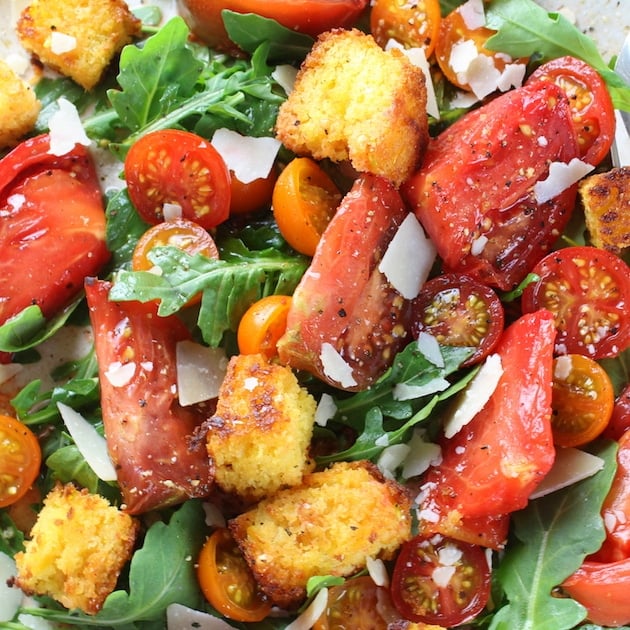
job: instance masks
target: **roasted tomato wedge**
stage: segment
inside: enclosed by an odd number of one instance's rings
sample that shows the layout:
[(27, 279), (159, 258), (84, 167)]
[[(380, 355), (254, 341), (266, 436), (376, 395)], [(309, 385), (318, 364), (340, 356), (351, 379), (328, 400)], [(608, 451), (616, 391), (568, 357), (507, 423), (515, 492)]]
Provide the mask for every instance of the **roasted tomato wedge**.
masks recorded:
[(258, 300), (247, 309), (239, 323), (237, 331), (237, 339), (239, 350), (242, 354), (262, 354), (269, 359), (277, 356), (277, 342), (286, 331), (287, 319), (291, 304), (291, 297), (282, 295), (271, 295)]
[(452, 525), (460, 519), (476, 519), (507, 514), (525, 506), (531, 493), (550, 469), (555, 457), (551, 426), (551, 391), (554, 330), (552, 314), (545, 310), (520, 317), (504, 331), (494, 352), (500, 356), (502, 369), (497, 386), (482, 409), (451, 438), (442, 440), (442, 462), (427, 471), (422, 488), (420, 531), (426, 535), (436, 532), (452, 531)]
[(227, 219), (229, 215), (231, 194), (231, 184), (229, 172), (223, 159), (210, 142), (191, 132), (174, 129), (165, 129), (146, 134), (134, 143), (125, 158), (124, 171), (130, 198), (142, 218), (152, 225), (164, 221), (164, 204), (180, 205), (183, 217), (196, 222), (206, 229), (213, 228)]
[(323, 235), (311, 264), (294, 293), (287, 321), (287, 332), (278, 342), (279, 360), (295, 368), (308, 371), (339, 388), (351, 390), (364, 389), (383, 373), (406, 341), (410, 312), (410, 301), (404, 299), (377, 268), (391, 240), (408, 213), (396, 189), (387, 180), (370, 175), (362, 175), (345, 197)]
[(446, 274), (433, 278), (424, 284), (418, 296), (413, 302), (413, 314), (411, 328), (412, 335), (416, 339), (421, 332), (426, 332), (434, 336), (442, 345), (471, 347), (476, 349), (473, 355), (465, 362), (466, 366), (480, 362), (491, 352), (498, 342), (504, 326), (504, 310), (498, 295), (490, 288), (466, 276), (455, 274)]
[(381, 47), (385, 47), (389, 41), (393, 39), (407, 48), (423, 48), (427, 59), (431, 56), (436, 44), (441, 20), (440, 4), (438, 0), (422, 0), (411, 3), (405, 0), (375, 0), (372, 4), (370, 16), (370, 29), (374, 38)]
[(164, 317), (157, 316), (157, 305), (152, 302), (115, 302), (108, 300), (110, 283), (89, 278), (85, 285), (99, 368), (102, 414), (110, 458), (115, 465), (126, 511), (136, 514), (178, 503), (188, 498), (207, 496), (211, 488), (213, 475), (203, 439), (195, 439), (195, 432), (208, 414), (195, 407), (181, 407), (177, 401), (176, 342), (189, 339), (190, 334), (184, 324), (174, 316)]
[(554, 59), (542, 65), (533, 72), (527, 82), (542, 80), (554, 82), (564, 90), (569, 98), (581, 159), (595, 166), (599, 164), (608, 153), (611, 147), (615, 131), (615, 114), (610, 94), (603, 79), (592, 67), (583, 61), (569, 56)]
[(227, 529), (219, 528), (212, 533), (203, 546), (198, 559), (197, 576), (200, 587), (207, 600), (224, 616), (236, 621), (245, 622), (261, 621), (270, 613), (272, 604), (259, 590), (255, 580), (238, 546)]
[(88, 151), (81, 144), (65, 155), (57, 156), (50, 153), (50, 140), (47, 134), (24, 141), (0, 161), (0, 251), (0, 324), (34, 303), (40, 307), (44, 316), (49, 318), (73, 300), (83, 289), (84, 277), (98, 273), (110, 257), (105, 242), (105, 214), (97, 175)]
[(553, 83), (540, 81), (525, 87), (511, 90), (461, 118), (430, 143), (422, 167), (404, 186), (403, 194), (435, 244), (447, 270), (466, 274), (481, 282), (504, 290), (513, 288), (548, 251), (566, 225), (575, 204), (576, 188), (571, 186), (549, 201), (538, 203), (533, 188), (535, 183), (547, 178), (550, 161), (568, 162), (579, 154), (568, 101), (564, 92)]
[(616, 356), (630, 345), (630, 269), (620, 258), (605, 250), (587, 246), (577, 246), (561, 249), (550, 253), (534, 267), (533, 272), (539, 279), (526, 286), (522, 299), (523, 312), (531, 312), (544, 307), (554, 314), (555, 325), (558, 331), (555, 349), (558, 354), (574, 353), (581, 354), (597, 359)]
[(600, 435), (606, 427), (612, 414), (614, 403), (614, 394), (612, 382), (603, 367), (585, 355), (570, 354), (554, 358), (553, 373), (552, 404), (552, 427), (554, 442), (559, 447), (575, 447), (585, 445)]
[(395, 564), (391, 586), (392, 599), (396, 607), (405, 618), (419, 623), (438, 624), (444, 627), (453, 627), (472, 619), (487, 605), (490, 592), (490, 569), (486, 555), (482, 547), (437, 535), (427, 538), (418, 536), (403, 544)]
[(39, 473), (42, 457), (41, 449), (38, 439), (28, 427), (18, 420), (10, 416), (0, 415), (0, 508), (14, 504), (28, 492)]

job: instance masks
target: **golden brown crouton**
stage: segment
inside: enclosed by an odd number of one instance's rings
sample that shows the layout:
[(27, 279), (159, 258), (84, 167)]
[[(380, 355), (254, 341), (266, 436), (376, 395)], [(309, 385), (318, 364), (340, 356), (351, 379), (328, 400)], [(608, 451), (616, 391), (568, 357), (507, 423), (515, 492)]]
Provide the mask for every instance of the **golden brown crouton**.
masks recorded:
[(630, 167), (622, 167), (606, 172), (594, 174), (582, 180), (578, 188), (581, 201), (584, 209), (586, 225), (593, 245), (608, 250), (620, 256), (630, 245)]
[(17, 25), (18, 36), (24, 48), (33, 53), (47, 66), (71, 78), (80, 85), (89, 90), (98, 83), (113, 57), (140, 31), (141, 22), (130, 12), (124, 0), (35, 0), (23, 11)]
[(0, 60), (0, 148), (13, 147), (25, 135), (33, 129), (42, 105), (36, 97), (34, 91), (29, 84), (20, 77), (4, 62)]
[(324, 575), (347, 576), (365, 568), (368, 557), (389, 559), (403, 542), (411, 537), (410, 499), (403, 487), (391, 480), (386, 480), (370, 461), (336, 463), (326, 470), (306, 475), (302, 486), (281, 491), (230, 521), (229, 526), (261, 588), (275, 604), (285, 608), (294, 608), (305, 597), (307, 580), (313, 576)]
[(18, 573), (16, 584), (28, 594), (48, 595), (70, 609), (78, 608), (92, 615), (100, 610), (105, 599), (114, 589), (121, 569), (130, 558), (137, 531), (137, 523), (133, 518), (110, 505), (103, 497), (78, 490), (71, 483), (64, 486), (59, 484), (45, 497), (43, 507), (31, 532), (31, 539), (25, 542), (25, 551), (17, 553), (15, 557)]
[(348, 31), (338, 29), (322, 34), (299, 70), (293, 90), (281, 107), (277, 121), (277, 136), (286, 147), (300, 155), (310, 154), (317, 159), (329, 158), (337, 163), (349, 159), (356, 170), (383, 176), (398, 186), (411, 175), (418, 165), (428, 141), (428, 127), (425, 80), (423, 72), (411, 63), (400, 50), (383, 51), (372, 37), (355, 29)]
[(290, 368), (269, 362), (263, 355), (238, 355), (231, 358), (218, 398), (216, 411), (208, 423), (207, 445), (208, 453), (215, 466), (215, 481), (223, 491), (235, 494), (247, 501), (256, 500), (271, 494), (280, 488), (300, 484), (305, 472), (309, 472), (313, 466), (308, 454), (314, 423), (316, 404), (314, 399), (298, 382)]

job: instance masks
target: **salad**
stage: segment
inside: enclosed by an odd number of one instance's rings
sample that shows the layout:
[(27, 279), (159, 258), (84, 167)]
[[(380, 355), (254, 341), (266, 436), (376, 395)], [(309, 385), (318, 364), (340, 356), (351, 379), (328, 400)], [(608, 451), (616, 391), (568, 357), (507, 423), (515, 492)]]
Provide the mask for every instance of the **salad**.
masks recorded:
[[(32, 128), (0, 160), (0, 241), (6, 254), (0, 264), (0, 524), (0, 628), (188, 628), (577, 628), (628, 627), (630, 392), (628, 376), (630, 276), (622, 245), (594, 247), (590, 189), (581, 182), (624, 173), (610, 164), (616, 109), (630, 111), (630, 89), (590, 40), (561, 15), (528, 0), (401, 3), (393, 0), (286, 3), (209, 3), (181, 0), (174, 14), (151, 4), (124, 14), (131, 38), (97, 81), (42, 70), (34, 88), (41, 107)], [(308, 99), (326, 80), (340, 46), (367, 55), (391, 55), (406, 78), (419, 76), (428, 125), (409, 125), (423, 153), (395, 185), (379, 171), (378, 155), (359, 163), (366, 140), (342, 159), (297, 148), (334, 132), (306, 126), (339, 92)], [(303, 562), (293, 545), (315, 517), (288, 518), (292, 504), (329, 522), (312, 529), (322, 548), (296, 547), (305, 557), (320, 554), (319, 564), (290, 587)], [(275, 546), (260, 546), (251, 531), (279, 516)], [(66, 584), (47, 573), (67, 550)], [(32, 223), (54, 237), (19, 240)], [(259, 424), (248, 432), (237, 429), (249, 413)], [(349, 510), (361, 525), (341, 533)], [(343, 553), (324, 551), (332, 534)], [(342, 95), (361, 93), (359, 86), (343, 85)], [(309, 512), (313, 504), (326, 498), (323, 512)], [(349, 480), (361, 479), (361, 490), (348, 490)], [(69, 45), (59, 32), (52, 47)], [(78, 566), (84, 553), (96, 567)], [(93, 534), (100, 549), (85, 550)]]

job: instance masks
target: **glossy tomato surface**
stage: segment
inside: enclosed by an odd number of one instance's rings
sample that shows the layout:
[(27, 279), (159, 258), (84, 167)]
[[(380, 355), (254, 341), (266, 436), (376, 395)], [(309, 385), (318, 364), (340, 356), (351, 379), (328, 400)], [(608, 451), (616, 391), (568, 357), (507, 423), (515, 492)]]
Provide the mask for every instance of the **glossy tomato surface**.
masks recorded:
[(326, 229), (309, 267), (295, 291), (287, 321), (287, 333), (277, 342), (280, 360), (294, 368), (308, 371), (337, 387), (350, 390), (364, 389), (383, 373), (406, 341), (411, 304), (400, 296), (377, 267), (397, 229), (408, 213), (396, 189), (385, 179), (363, 174), (355, 183)]
[(50, 153), (50, 140), (47, 134), (24, 141), (0, 161), (0, 290), (0, 324), (34, 303), (40, 307), (44, 316), (50, 318), (82, 292), (84, 277), (98, 273), (110, 257), (105, 242), (105, 215), (98, 178), (91, 158), (86, 148), (78, 144), (66, 155), (56, 156)]
[(566, 225), (575, 204), (576, 190), (573, 185), (551, 200), (538, 204), (532, 188), (537, 181), (547, 178), (550, 161), (568, 162), (579, 154), (569, 103), (565, 93), (551, 81), (537, 83), (513, 90), (466, 114), (430, 143), (422, 166), (403, 187), (403, 194), (434, 243), (447, 271), (466, 274), (485, 284), (505, 290), (513, 288), (546, 253)]
[(114, 462), (127, 513), (136, 514), (176, 504), (188, 498), (207, 496), (211, 488), (213, 476), (203, 440), (193, 440), (193, 434), (208, 414), (195, 407), (181, 407), (177, 401), (176, 343), (190, 338), (188, 330), (176, 316), (163, 317), (157, 316), (157, 304), (151, 303), (109, 301), (110, 283), (88, 278), (85, 287), (99, 368), (102, 414), (110, 458)]
[(278, 356), (277, 343), (286, 331), (288, 314), (290, 309), (292, 300), (291, 296), (279, 295), (270, 295), (256, 301), (246, 310), (239, 323), (237, 331), (237, 340), (240, 354), (261, 354), (270, 359)]

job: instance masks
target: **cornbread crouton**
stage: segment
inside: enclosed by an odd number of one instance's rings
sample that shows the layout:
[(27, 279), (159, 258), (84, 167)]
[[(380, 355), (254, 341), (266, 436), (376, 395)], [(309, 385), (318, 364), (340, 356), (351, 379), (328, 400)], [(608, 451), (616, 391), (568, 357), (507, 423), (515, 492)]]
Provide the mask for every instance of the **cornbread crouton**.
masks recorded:
[(25, 135), (32, 129), (37, 119), (41, 106), (31, 86), (13, 71), (9, 65), (0, 59), (0, 148), (13, 147)]
[(298, 155), (311, 155), (316, 159), (328, 158), (336, 162), (349, 159), (355, 170), (385, 177), (398, 186), (409, 177), (419, 164), (429, 138), (428, 131), (425, 78), (423, 72), (411, 63), (400, 50), (383, 51), (371, 36), (354, 29), (349, 31), (338, 29), (322, 34), (300, 68), (292, 91), (280, 109), (276, 128), (278, 140)]
[(290, 368), (269, 362), (262, 354), (250, 355), (237, 355), (231, 358), (220, 389), (215, 413), (208, 422), (207, 446), (208, 453), (215, 466), (215, 482), (225, 492), (235, 494), (247, 502), (260, 499), (280, 489), (301, 483), (303, 475), (314, 467), (308, 453), (313, 430), (316, 405), (314, 398), (300, 385)]
[(107, 596), (114, 590), (120, 571), (131, 555), (137, 531), (137, 522), (131, 517), (112, 506), (102, 497), (77, 489), (71, 484), (63, 485), (59, 484), (45, 497), (43, 507), (31, 532), (31, 539), (25, 542), (25, 551), (15, 555), (18, 572), (16, 584), (28, 594), (48, 595), (70, 609), (78, 608), (91, 615), (99, 611)]
[(25, 49), (35, 54), (45, 65), (71, 78), (88, 91), (97, 84), (114, 56), (139, 32), (141, 23), (129, 10), (124, 0), (34, 0), (22, 13), (17, 24), (18, 37)]
[(581, 181), (578, 188), (579, 194), (584, 210), (586, 226), (589, 232), (592, 244), (616, 254), (621, 255), (630, 245), (630, 167), (613, 168), (611, 171), (593, 174)]
[(311, 576), (324, 575), (347, 576), (365, 568), (368, 557), (389, 559), (403, 542), (411, 537), (411, 502), (406, 490), (395, 481), (385, 479), (376, 466), (366, 461), (336, 463), (328, 469), (306, 475), (301, 486), (280, 491), (229, 522), (230, 529), (245, 557), (260, 587), (275, 604), (288, 609), (295, 607), (305, 598), (307, 581)]

